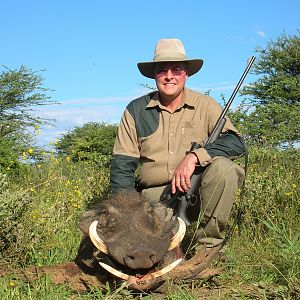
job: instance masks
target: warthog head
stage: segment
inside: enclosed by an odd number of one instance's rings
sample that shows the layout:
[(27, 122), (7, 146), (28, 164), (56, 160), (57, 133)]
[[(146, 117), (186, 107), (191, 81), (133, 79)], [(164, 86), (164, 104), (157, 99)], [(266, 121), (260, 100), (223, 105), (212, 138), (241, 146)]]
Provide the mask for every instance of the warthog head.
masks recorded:
[[(87, 253), (83, 254), (86, 249), (94, 248), (93, 253), (94, 257), (97, 256), (97, 261), (102, 267), (116, 276), (128, 281), (133, 286), (137, 285), (141, 289), (148, 288), (152, 281), (156, 278), (165, 274), (174, 268), (181, 261), (178, 257), (166, 266), (165, 258), (168, 252), (177, 247), (183, 238), (185, 233), (185, 225), (182, 220), (173, 216), (173, 210), (156, 201), (146, 201), (138, 192), (123, 192), (114, 194), (108, 199), (99, 204), (98, 208), (87, 212), (83, 215), (80, 221), (80, 227), (85, 236), (81, 244), (81, 256), (88, 257)], [(91, 246), (86, 246), (88, 242)], [(110, 263), (106, 263), (108, 258)]]

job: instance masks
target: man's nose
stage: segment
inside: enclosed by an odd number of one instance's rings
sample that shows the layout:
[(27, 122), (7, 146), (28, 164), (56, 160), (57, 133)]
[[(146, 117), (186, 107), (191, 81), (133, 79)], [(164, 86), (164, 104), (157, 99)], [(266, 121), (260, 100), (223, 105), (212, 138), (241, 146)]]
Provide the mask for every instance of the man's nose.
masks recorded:
[(173, 74), (171, 69), (168, 69), (166, 73), (166, 78), (171, 79), (169, 78), (173, 78)]

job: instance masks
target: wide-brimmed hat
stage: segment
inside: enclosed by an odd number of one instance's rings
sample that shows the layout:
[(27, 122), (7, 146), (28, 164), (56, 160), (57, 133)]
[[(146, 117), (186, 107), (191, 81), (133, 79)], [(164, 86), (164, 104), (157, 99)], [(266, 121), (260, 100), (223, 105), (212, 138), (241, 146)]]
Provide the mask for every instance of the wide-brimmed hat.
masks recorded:
[(160, 39), (156, 45), (154, 55), (153, 61), (149, 62), (141, 62), (137, 64), (138, 68), (142, 75), (149, 78), (155, 78), (154, 69), (154, 64), (161, 62), (185, 62), (188, 67), (188, 75), (191, 76), (200, 70), (203, 64), (203, 59), (188, 59), (186, 55), (185, 49), (182, 43), (179, 39)]

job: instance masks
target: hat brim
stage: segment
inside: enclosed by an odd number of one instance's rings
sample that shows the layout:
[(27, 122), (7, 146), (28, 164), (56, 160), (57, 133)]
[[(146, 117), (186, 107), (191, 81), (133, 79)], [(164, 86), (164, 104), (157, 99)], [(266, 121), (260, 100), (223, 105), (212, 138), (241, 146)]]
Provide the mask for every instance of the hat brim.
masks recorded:
[(203, 60), (201, 59), (196, 59), (176, 60), (172, 59), (172, 60), (155, 61), (147, 62), (142, 62), (137, 64), (139, 70), (142, 75), (146, 77), (154, 79), (155, 77), (154, 71), (154, 67), (155, 63), (168, 62), (184, 62), (187, 64), (188, 70), (188, 75), (191, 76), (198, 72), (201, 68), (203, 64)]

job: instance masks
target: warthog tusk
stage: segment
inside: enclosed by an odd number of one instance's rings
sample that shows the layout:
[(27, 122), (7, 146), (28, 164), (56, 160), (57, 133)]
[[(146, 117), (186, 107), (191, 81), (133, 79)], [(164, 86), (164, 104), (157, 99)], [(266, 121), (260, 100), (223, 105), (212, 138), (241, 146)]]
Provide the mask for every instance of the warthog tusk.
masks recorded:
[[(92, 222), (89, 228), (89, 235), (91, 240), (95, 246), (95, 247), (101, 251), (106, 254), (108, 254), (108, 251), (106, 246), (97, 233), (96, 227), (97, 228), (98, 221), (93, 221), (95, 222)], [(168, 250), (171, 250), (178, 246), (184, 237), (186, 231), (186, 227), (185, 223), (181, 218), (177, 217), (179, 223), (179, 227), (178, 230), (172, 239), (170, 244)]]
[(182, 258), (181, 258), (179, 259), (178, 259), (169, 265), (163, 268), (162, 269), (155, 272), (149, 274), (153, 279), (161, 276), (166, 274), (176, 267), (182, 260)]
[(107, 248), (105, 244), (101, 239), (97, 233), (96, 227), (97, 228), (98, 221), (93, 221), (95, 222), (92, 222), (89, 228), (89, 235), (91, 240), (96, 248), (106, 254), (108, 254), (108, 252)]
[(126, 280), (128, 281), (131, 276), (121, 272), (106, 264), (101, 262), (98, 263), (102, 266), (100, 267), (102, 267), (109, 272), (117, 277), (122, 278), (120, 279)]
[(179, 217), (177, 217), (179, 223), (179, 227), (178, 230), (174, 236), (171, 240), (171, 242), (168, 250), (171, 250), (177, 247), (180, 243), (184, 237), (186, 230), (186, 225), (184, 221)]
[(176, 267), (182, 260), (182, 258), (180, 258), (175, 261), (169, 265), (155, 272), (146, 274), (144, 277), (140, 278), (126, 274), (117, 270), (114, 268), (104, 263), (100, 262), (99, 261), (100, 266), (115, 276), (127, 281), (129, 280), (133, 282), (146, 281), (144, 280), (149, 281), (149, 280), (154, 279), (166, 274)]

